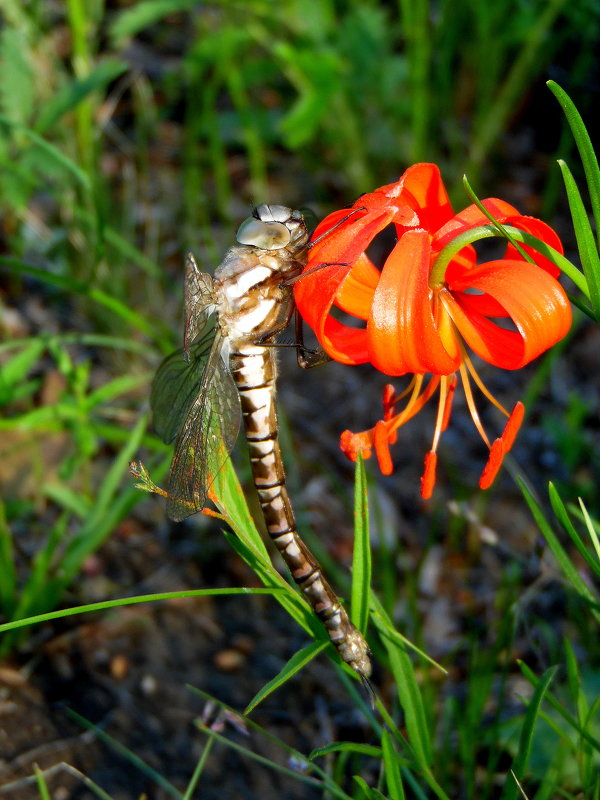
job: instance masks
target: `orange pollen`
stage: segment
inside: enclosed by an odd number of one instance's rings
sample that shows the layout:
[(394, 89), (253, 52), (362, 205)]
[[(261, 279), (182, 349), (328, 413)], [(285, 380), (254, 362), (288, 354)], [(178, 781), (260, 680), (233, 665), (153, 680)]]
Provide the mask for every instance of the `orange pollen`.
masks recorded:
[(501, 438), (503, 442), (504, 452), (507, 453), (511, 450), (518, 432), (523, 421), (525, 410), (524, 404), (519, 400), (515, 405), (502, 433)]
[(425, 455), (424, 470), (421, 480), (421, 488), (420, 492), (423, 499), (428, 499), (431, 497), (436, 480), (437, 454), (431, 450)]
[[(388, 428), (385, 422), (380, 419), (373, 430), (373, 441), (378, 462), (382, 474), (389, 475), (393, 473), (393, 464), (389, 450), (390, 438), (388, 434)], [(396, 439), (396, 433), (392, 432), (393, 439)]]
[(502, 438), (498, 438), (493, 443), (490, 449), (489, 457), (479, 480), (479, 488), (486, 489), (490, 487), (495, 479), (501, 466), (505, 454), (504, 445)]
[(345, 430), (340, 437), (340, 448), (348, 458), (355, 463), (360, 452), (365, 460), (371, 457), (373, 446), (373, 438), (371, 430), (364, 431), (359, 433), (354, 433), (349, 430)]

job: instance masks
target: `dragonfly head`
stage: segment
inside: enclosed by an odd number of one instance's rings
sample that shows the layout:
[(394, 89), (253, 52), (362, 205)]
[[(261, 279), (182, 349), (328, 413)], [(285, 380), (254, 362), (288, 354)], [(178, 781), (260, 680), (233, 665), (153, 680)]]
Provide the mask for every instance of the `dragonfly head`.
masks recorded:
[(278, 250), (290, 247), (295, 250), (305, 245), (308, 240), (308, 232), (303, 216), (300, 211), (294, 210), (282, 205), (273, 205), (261, 204), (254, 209), (252, 217), (247, 218), (239, 227), (236, 237), (239, 244), (252, 246), (266, 250)]

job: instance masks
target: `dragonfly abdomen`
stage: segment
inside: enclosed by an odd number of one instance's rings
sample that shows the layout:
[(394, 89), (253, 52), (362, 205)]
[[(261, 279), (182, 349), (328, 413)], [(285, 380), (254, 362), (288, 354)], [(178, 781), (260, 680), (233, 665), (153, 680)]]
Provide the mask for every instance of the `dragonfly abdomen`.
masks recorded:
[(275, 400), (275, 365), (272, 349), (253, 345), (248, 353), (230, 352), (230, 370), (239, 392), (253, 476), (268, 533), (288, 566), (294, 580), (327, 630), (330, 639), (337, 648), (341, 658), (363, 678), (367, 678), (371, 672), (368, 647), (362, 635), (352, 624), (333, 590), (323, 575), (319, 564), (297, 532), (295, 517), (286, 487), (284, 470), (277, 435), (278, 428)]

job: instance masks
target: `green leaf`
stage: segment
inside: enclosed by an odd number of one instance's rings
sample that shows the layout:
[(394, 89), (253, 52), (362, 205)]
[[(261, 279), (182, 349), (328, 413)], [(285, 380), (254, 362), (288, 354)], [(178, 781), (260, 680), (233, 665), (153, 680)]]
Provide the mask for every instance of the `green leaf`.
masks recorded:
[(15, 122), (23, 124), (27, 123), (34, 107), (35, 81), (30, 58), (31, 49), (28, 45), (26, 34), (24, 30), (13, 27), (6, 27), (0, 31), (0, 94), (2, 111)]
[(581, 498), (579, 498), (580, 507), (584, 522), (589, 535), (597, 557), (598, 563), (593, 570), (597, 571), (596, 566), (600, 565), (600, 542), (595, 524), (588, 512), (586, 507)]
[[(87, 190), (91, 191), (92, 186), (90, 178), (86, 172), (79, 167), (76, 163), (61, 152), (58, 148), (51, 144), (36, 132), (31, 129), (13, 122), (10, 118), (3, 114), (0, 114), (0, 123), (7, 125), (15, 132), (22, 135), (32, 141), (44, 156), (48, 157), (52, 163), (71, 175), (80, 186)], [(4, 263), (9, 259), (3, 259)]]
[(144, 333), (152, 340), (156, 340), (158, 336), (156, 325), (134, 311), (126, 304), (106, 293), (83, 282), (77, 281), (67, 276), (59, 275), (12, 258), (0, 257), (0, 265), (12, 270), (20, 274), (25, 274), (67, 291), (83, 295), (108, 309)]
[(327, 647), (329, 642), (317, 641), (311, 643), (293, 655), (280, 672), (263, 687), (248, 704), (243, 713), (246, 715), (250, 714), (262, 701), (299, 671), (317, 655)]
[(589, 706), (582, 688), (581, 678), (574, 650), (569, 640), (565, 638), (563, 642), (565, 653), (565, 660), (568, 683), (573, 702), (577, 710), (577, 715), (578, 721), (582, 728), (585, 727), (589, 712)]
[(517, 478), (518, 483), (533, 516), (539, 528), (564, 575), (574, 591), (578, 593), (590, 606), (591, 612), (599, 622), (600, 620), (600, 613), (597, 609), (598, 600), (582, 577), (558, 539), (551, 526), (545, 518), (540, 508), (522, 480)]
[(364, 461), (359, 454), (356, 464), (355, 474), (354, 519), (355, 532), (352, 569), (351, 612), (351, 618), (354, 625), (366, 635), (369, 618), (369, 600), (371, 576), (371, 556), (369, 522), (368, 499)]
[(87, 411), (90, 412), (99, 405), (109, 402), (132, 391), (150, 383), (152, 375), (148, 373), (149, 374), (133, 375), (128, 374), (119, 376), (107, 382), (96, 390), (88, 394), (84, 404)]
[(572, 523), (567, 510), (554, 485), (550, 482), (549, 487), (549, 496), (553, 511), (557, 519), (571, 539), (575, 545), (578, 551), (588, 565), (599, 578), (600, 576), (600, 560), (594, 559)]
[(544, 674), (536, 686), (532, 697), (528, 705), (521, 731), (517, 754), (513, 763), (512, 771), (513, 775), (507, 777), (500, 800), (516, 800), (520, 796), (517, 781), (521, 782), (525, 777), (525, 771), (529, 760), (536, 722), (541, 708), (541, 704), (558, 667), (551, 667)]
[(353, 779), (363, 792), (363, 797), (367, 800), (374, 800), (374, 796), (373, 791), (362, 777), (358, 775), (354, 775)]
[[(548, 693), (546, 699), (549, 704), (567, 723), (576, 732), (600, 754), (600, 740), (596, 739), (585, 729), (579, 724), (578, 720), (571, 715), (558, 700)], [(518, 661), (519, 666), (526, 679), (535, 687), (539, 686), (540, 680), (524, 662)]]
[(148, 764), (140, 757), (127, 747), (111, 736), (100, 727), (94, 724), (76, 712), (72, 709), (68, 708), (66, 713), (83, 728), (94, 732), (97, 739), (104, 743), (105, 745), (127, 762), (134, 768), (141, 772), (146, 778), (151, 780), (169, 796), (175, 798), (175, 800), (181, 800), (181, 793), (163, 775)]
[(281, 131), (285, 145), (293, 150), (300, 148), (313, 138), (324, 117), (331, 113), (332, 97), (340, 89), (342, 72), (339, 56), (334, 52), (325, 50), (317, 51), (313, 48), (309, 50), (303, 50), (286, 42), (280, 41), (273, 48), (274, 54), (281, 63), (281, 69), (298, 91), (298, 98), (280, 123)]
[(342, 752), (348, 752), (354, 754), (359, 754), (371, 757), (380, 760), (382, 757), (382, 747), (354, 742), (332, 742), (332, 743), (316, 749), (311, 752), (308, 757), (310, 761), (333, 753)]
[(589, 290), (589, 297), (596, 321), (600, 321), (600, 260), (592, 228), (579, 191), (571, 172), (564, 161), (559, 159), (558, 163), (562, 173), (576, 237), (579, 255)]
[(217, 506), (239, 538), (259, 554), (263, 562), (270, 564), (270, 560), (267, 549), (250, 513), (245, 495), (230, 458), (227, 458), (223, 466), (216, 476), (212, 487), (217, 499)]
[(181, 598), (244, 595), (275, 595), (281, 590), (268, 588), (221, 587), (215, 589), (183, 590), (179, 591), (158, 593), (101, 601), (84, 605), (46, 612), (0, 624), (0, 633), (52, 620), (66, 618), (77, 615), (151, 602), (156, 602)]
[(128, 70), (129, 66), (127, 62), (114, 58), (106, 58), (98, 64), (82, 79), (74, 79), (54, 94), (50, 101), (45, 104), (41, 109), (34, 127), (37, 133), (44, 134), (53, 126), (60, 121), (65, 114), (72, 111), (87, 97), (95, 91), (105, 90), (108, 84)]
[(388, 731), (384, 729), (382, 735), (382, 747), (386, 781), (389, 796), (390, 800), (405, 800), (405, 795), (400, 770), (400, 758), (394, 747), (393, 741)]
[(84, 519), (90, 512), (92, 507), (90, 501), (78, 491), (73, 490), (68, 486), (56, 483), (48, 483), (43, 486), (43, 494), (65, 510), (69, 511), (80, 519)]
[(0, 497), (0, 609), (5, 617), (11, 617), (16, 603), (16, 575), (13, 550), (12, 535), (7, 523), (5, 515), (4, 503)]
[(382, 635), (394, 642), (401, 648), (406, 648), (411, 649), (418, 655), (444, 674), (447, 674), (447, 670), (422, 650), (395, 629), (393, 624), (375, 593), (371, 591), (370, 600), (373, 611), (371, 618)]
[(0, 405), (4, 405), (12, 400), (12, 391), (18, 384), (22, 384), (31, 368), (38, 360), (45, 348), (45, 342), (41, 339), (30, 339), (24, 340), (23, 349), (9, 360), (3, 363), (0, 370)]
[[(387, 650), (400, 702), (404, 711), (406, 728), (414, 755), (421, 769), (428, 772), (432, 759), (432, 748), (431, 739), (426, 717), (425, 708), (412, 663), (406, 651), (407, 647), (395, 630), (384, 609), (376, 597), (372, 593), (373, 611), (372, 619), (377, 625)], [(397, 636), (389, 635), (392, 630)]]
[(121, 44), (123, 39), (134, 36), (143, 30), (155, 24), (168, 15), (192, 9), (197, 4), (197, 0), (141, 0), (119, 14), (110, 28), (110, 35), (116, 45)]
[(48, 594), (54, 598), (52, 602), (56, 603), (64, 590), (79, 571), (85, 558), (96, 551), (113, 530), (115, 526), (138, 500), (140, 495), (132, 485), (118, 492), (119, 487), (124, 475), (128, 474), (129, 463), (135, 455), (146, 430), (148, 419), (144, 414), (130, 433), (121, 450), (113, 462), (102, 483), (96, 497), (96, 501), (90, 513), (84, 521), (76, 536), (65, 549), (58, 575), (48, 587)]
[(43, 771), (39, 767), (36, 762), (34, 765), (34, 772), (36, 780), (37, 787), (40, 795), (40, 800), (52, 800), (45, 778)]
[(600, 171), (597, 158), (591, 141), (582, 118), (571, 99), (563, 89), (553, 81), (548, 81), (547, 85), (560, 103), (572, 132), (582, 161), (586, 177), (592, 210), (595, 222), (597, 240), (600, 245)]

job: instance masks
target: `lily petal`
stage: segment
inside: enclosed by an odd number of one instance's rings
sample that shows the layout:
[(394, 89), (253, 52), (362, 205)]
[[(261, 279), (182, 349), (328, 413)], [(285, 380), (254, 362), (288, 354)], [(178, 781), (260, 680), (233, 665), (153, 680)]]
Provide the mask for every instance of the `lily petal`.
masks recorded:
[(377, 369), (388, 375), (400, 375), (410, 372), (420, 374), (427, 372), (439, 374), (451, 374), (457, 367), (460, 359), (452, 357), (444, 347), (437, 328), (429, 296), (428, 280), (431, 249), (428, 231), (417, 229), (404, 234), (386, 261), (373, 297), (371, 312), (367, 325), (370, 360)]
[[(468, 286), (461, 287), (457, 282), (453, 287), (453, 293), (444, 293), (443, 302), (466, 343), (483, 359), (504, 369), (518, 369), (531, 361), (566, 335), (571, 325), (571, 309), (565, 293), (560, 284), (545, 271), (525, 261), (509, 261), (504, 259), (485, 263), (474, 269), (468, 276)], [(503, 328), (463, 306), (460, 291), (464, 288), (474, 288), (486, 293), (503, 307), (517, 329), (513, 331)]]

